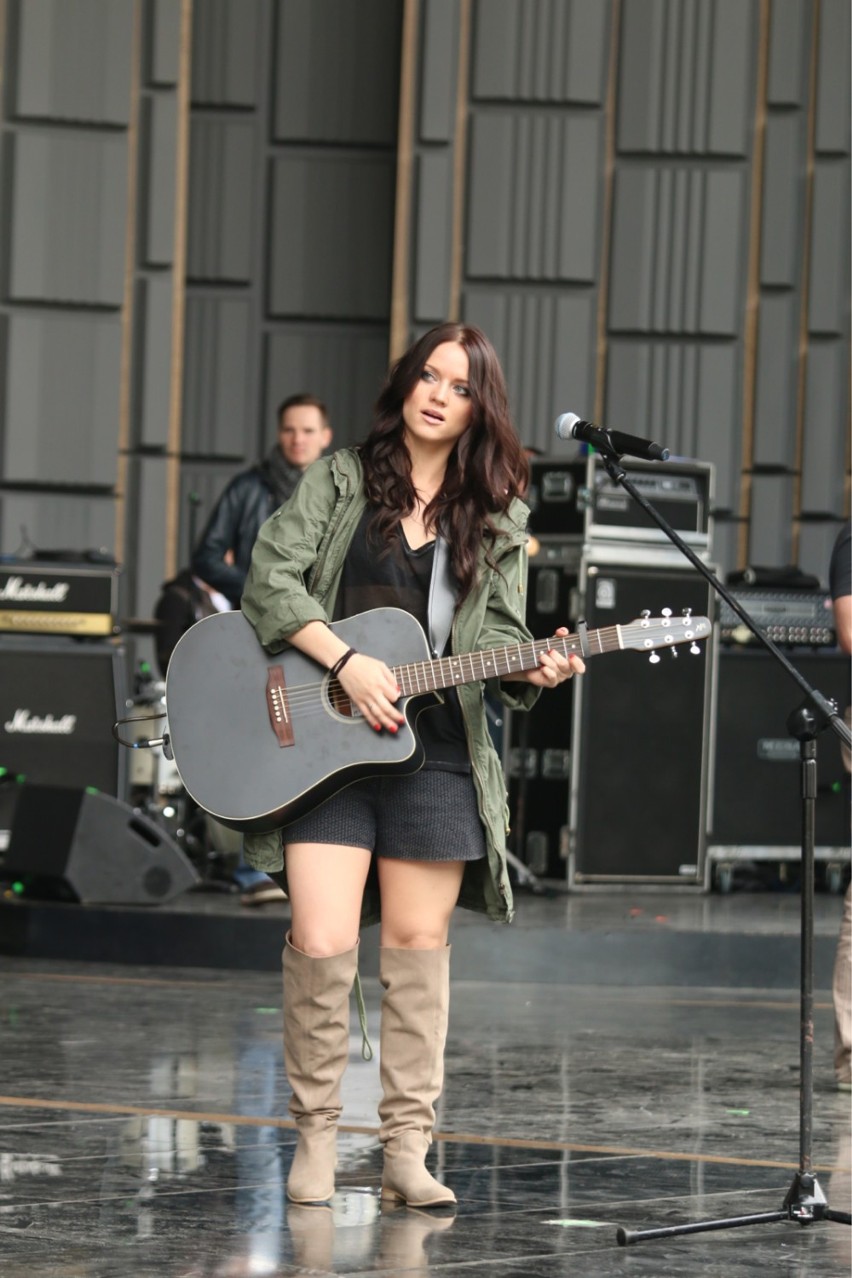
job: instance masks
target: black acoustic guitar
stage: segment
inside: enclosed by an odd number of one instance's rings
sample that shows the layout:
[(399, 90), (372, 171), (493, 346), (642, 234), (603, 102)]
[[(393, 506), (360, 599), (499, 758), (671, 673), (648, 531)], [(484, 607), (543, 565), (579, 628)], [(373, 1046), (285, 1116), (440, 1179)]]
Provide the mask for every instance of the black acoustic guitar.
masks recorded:
[(197, 622), (179, 641), (169, 663), (166, 684), (168, 733), (178, 772), (190, 797), (225, 826), (244, 831), (266, 831), (291, 822), (354, 781), (380, 773), (411, 774), (423, 764), (423, 753), (414, 727), (419, 713), (434, 703), (436, 690), (535, 668), (547, 649), (587, 657), (623, 649), (649, 650), (657, 662), (656, 649), (690, 642), (697, 653), (696, 641), (708, 637), (712, 626), (706, 617), (664, 615), (593, 630), (580, 626), (574, 634), (432, 660), (422, 627), (410, 614), (395, 608), (379, 608), (333, 624), (332, 628), (346, 644), (383, 661), (391, 668), (402, 693), (396, 705), (406, 718), (397, 733), (375, 732), (349, 700), (339, 682), (294, 648), (271, 657), (259, 643), (252, 627), (240, 612), (218, 614)]

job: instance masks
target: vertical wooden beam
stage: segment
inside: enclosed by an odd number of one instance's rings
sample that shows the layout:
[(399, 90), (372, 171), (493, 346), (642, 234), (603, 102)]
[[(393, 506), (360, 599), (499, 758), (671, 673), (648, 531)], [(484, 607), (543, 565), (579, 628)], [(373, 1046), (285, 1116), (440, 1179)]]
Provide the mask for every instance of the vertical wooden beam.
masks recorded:
[(613, 197), (615, 170), (618, 61), (622, 9), (621, 0), (612, 0), (610, 40), (605, 107), (605, 147), (603, 181), (603, 220), (601, 236), (600, 262), (598, 286), (596, 360), (594, 411), (595, 420), (602, 421), (605, 415), (605, 397), (608, 351), (608, 302), (613, 212)]
[(741, 569), (747, 563), (749, 543), (749, 521), (752, 488), (751, 469), (753, 465), (757, 351), (760, 301), (760, 267), (766, 126), (769, 47), (769, 0), (760, 0), (753, 152), (751, 171), (751, 195), (747, 279), (747, 294), (743, 349), (744, 355), (741, 473), (739, 514), (741, 521), (738, 542), (738, 565)]
[(189, 150), (192, 13), (192, 0), (181, 0), (181, 17), (179, 61), (174, 229), (172, 277), (172, 327), (169, 418), (166, 485), (166, 562), (164, 569), (166, 577), (172, 577), (177, 571), (177, 554), (179, 534), (180, 462), (185, 332), (186, 265)]
[(114, 555), (117, 562), (124, 562), (127, 525), (128, 454), (131, 444), (132, 385), (135, 278), (137, 246), (138, 202), (139, 128), (141, 104), (142, 18), (143, 0), (134, 0), (132, 20), (130, 86), (130, 107), (127, 134), (127, 207), (125, 232), (123, 294), (121, 318), (121, 341), (115, 511), (115, 540)]
[(396, 360), (408, 346), (410, 302), (411, 235), (414, 152), (414, 125), (417, 41), (419, 21), (419, 0), (404, 0), (401, 46), (394, 231), (389, 352), (390, 362)]
[(464, 217), (467, 169), (467, 138), (469, 111), (470, 52), (472, 19), (471, 12), (472, 0), (460, 0), (459, 21), (458, 61), (456, 95), (453, 164), (453, 184), (452, 237), (448, 319), (456, 321), (460, 319), (461, 289), (464, 260)]
[(795, 467), (793, 494), (792, 561), (798, 563), (801, 538), (802, 473), (805, 442), (805, 405), (807, 386), (809, 341), (809, 289), (811, 275), (815, 160), (816, 118), (820, 0), (813, 0), (811, 12), (811, 45), (809, 62), (808, 111), (805, 168), (805, 192), (801, 260), (796, 408)]

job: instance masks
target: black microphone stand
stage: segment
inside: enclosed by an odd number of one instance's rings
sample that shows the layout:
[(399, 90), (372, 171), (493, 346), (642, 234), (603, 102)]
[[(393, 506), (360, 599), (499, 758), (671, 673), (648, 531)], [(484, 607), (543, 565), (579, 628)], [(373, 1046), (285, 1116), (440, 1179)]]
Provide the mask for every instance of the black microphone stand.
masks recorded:
[(195, 549), (197, 526), (198, 509), (202, 503), (203, 499), (196, 491), (190, 491), (187, 495), (187, 501), (190, 507), (189, 514), (189, 522), (188, 535), (190, 558)]
[(628, 479), (618, 451), (603, 444), (597, 448), (602, 464), (615, 484), (620, 484), (750, 629), (759, 642), (773, 655), (805, 694), (805, 700), (791, 713), (787, 721), (788, 732), (800, 741), (802, 816), (801, 863), (800, 1125), (798, 1170), (779, 1210), (639, 1231), (617, 1229), (617, 1244), (624, 1246), (648, 1240), (788, 1220), (807, 1225), (825, 1219), (852, 1226), (852, 1214), (831, 1209), (812, 1169), (813, 1037), (813, 941), (815, 804), (817, 792), (817, 735), (828, 725), (848, 748), (852, 735), (839, 715), (837, 706), (809, 684), (712, 572)]

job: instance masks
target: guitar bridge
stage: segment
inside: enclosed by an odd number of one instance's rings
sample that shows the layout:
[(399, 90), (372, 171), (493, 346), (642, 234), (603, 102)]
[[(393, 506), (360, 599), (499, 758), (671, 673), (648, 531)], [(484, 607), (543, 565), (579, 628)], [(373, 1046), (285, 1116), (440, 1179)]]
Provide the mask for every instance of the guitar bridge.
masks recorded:
[(280, 749), (295, 744), (295, 742), (283, 668), (279, 665), (269, 667), (266, 689), (266, 698), (270, 724), (278, 740)]

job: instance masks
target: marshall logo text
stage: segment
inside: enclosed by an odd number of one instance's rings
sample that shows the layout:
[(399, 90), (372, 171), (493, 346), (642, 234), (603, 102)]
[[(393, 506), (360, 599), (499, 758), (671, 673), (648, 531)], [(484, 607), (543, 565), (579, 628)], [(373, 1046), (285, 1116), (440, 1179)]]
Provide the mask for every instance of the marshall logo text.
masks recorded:
[(36, 583), (27, 583), (19, 576), (10, 576), (0, 590), (0, 600), (24, 603), (61, 603), (65, 601), (69, 592), (70, 586), (69, 582), (59, 581), (52, 585), (48, 585), (43, 580)]
[(75, 731), (77, 716), (72, 714), (66, 714), (57, 719), (50, 713), (44, 716), (32, 715), (28, 709), (18, 708), (14, 713), (11, 719), (5, 722), (4, 728), (7, 733), (42, 734), (57, 735), (71, 735)]

